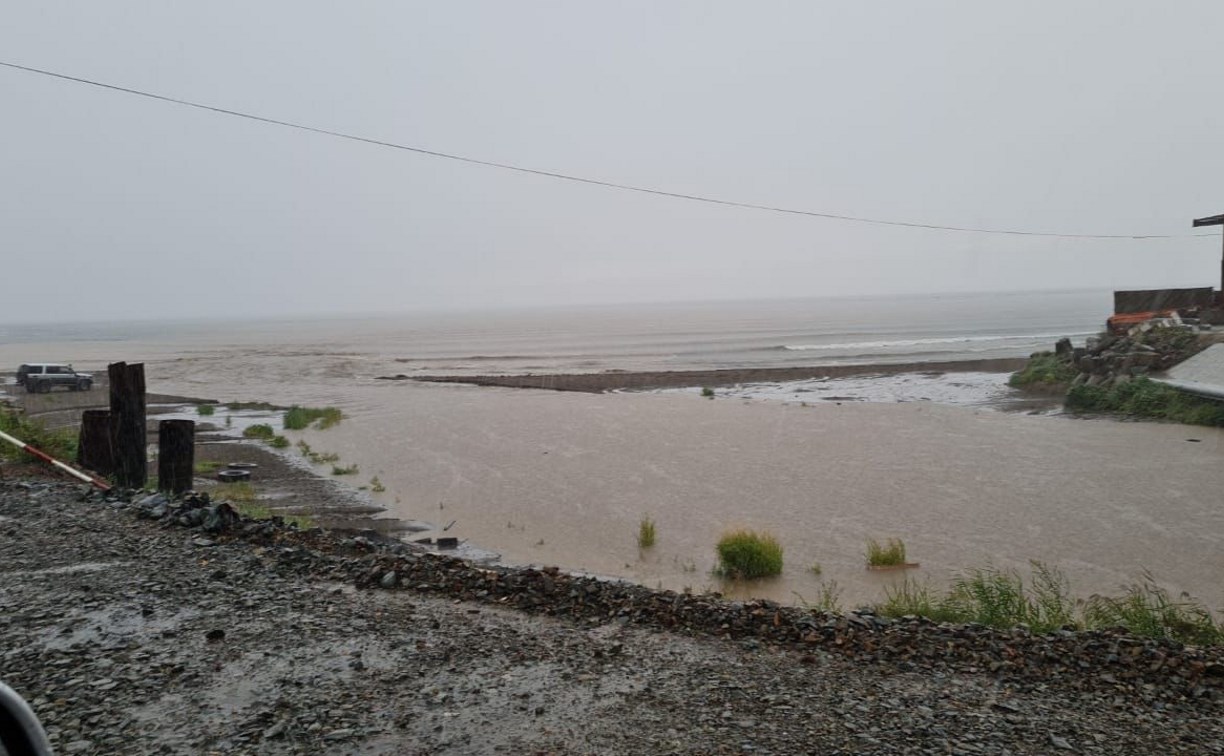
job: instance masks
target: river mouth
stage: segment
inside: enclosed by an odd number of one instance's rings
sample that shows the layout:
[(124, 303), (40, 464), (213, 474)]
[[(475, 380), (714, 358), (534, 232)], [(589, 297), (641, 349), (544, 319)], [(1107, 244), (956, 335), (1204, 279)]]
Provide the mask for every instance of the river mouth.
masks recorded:
[[(681, 591), (717, 590), (733, 597), (762, 597), (786, 603), (817, 602), (832, 592), (847, 608), (881, 601), (888, 589), (909, 578), (941, 588), (961, 571), (988, 565), (1027, 572), (1032, 559), (1064, 570), (1075, 595), (1114, 594), (1149, 571), (1174, 596), (1186, 591), (1216, 610), (1224, 605), (1224, 588), (1217, 579), (1224, 550), (1224, 514), (1217, 505), (1222, 431), (1173, 425), (1079, 420), (921, 401), (888, 404), (865, 401), (773, 401), (717, 392), (713, 401), (694, 393), (606, 393), (560, 392), (376, 379), (396, 368), (393, 359), (269, 349), (157, 359), (147, 364), (151, 390), (172, 394), (341, 408), (347, 419), (329, 430), (285, 431), (286, 436), (359, 467), (359, 473), (333, 481), (356, 490), (376, 475), (385, 491), (361, 493), (392, 517), (451, 528), (419, 537), (447, 536), (499, 554), (505, 564), (547, 565)], [(716, 578), (714, 545), (726, 530), (739, 527), (770, 531), (785, 547), (785, 572), (771, 580), (736, 583)], [(891, 574), (867, 571), (863, 552), (870, 539), (902, 538), (920, 568)], [(657, 545), (639, 550), (635, 535), (644, 516), (657, 523)]]

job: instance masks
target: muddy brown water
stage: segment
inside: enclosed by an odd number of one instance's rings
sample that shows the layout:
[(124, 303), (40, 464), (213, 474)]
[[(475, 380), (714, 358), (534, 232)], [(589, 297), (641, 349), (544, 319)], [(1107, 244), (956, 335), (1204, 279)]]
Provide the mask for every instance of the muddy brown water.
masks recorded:
[[(566, 393), (375, 379), (396, 370), (393, 359), (268, 349), (146, 354), (151, 390), (173, 394), (341, 407), (348, 418), (336, 428), (286, 433), (359, 468), (354, 487), (377, 475), (387, 490), (371, 497), (402, 518), (454, 525), (448, 533), (496, 551), (509, 563), (549, 564), (671, 588), (715, 589), (788, 601), (813, 601), (834, 582), (847, 606), (879, 600), (903, 575), (867, 571), (862, 560), (866, 538), (902, 537), (919, 568), (903, 574), (941, 586), (959, 570), (988, 564), (1025, 570), (1032, 559), (1062, 568), (1078, 596), (1114, 591), (1150, 570), (1169, 590), (1190, 592), (1217, 610), (1224, 606), (1224, 509), (1221, 504), (1224, 431), (1186, 426), (1029, 416), (922, 403), (801, 406), (678, 395)], [(770, 530), (785, 547), (785, 575), (745, 586), (725, 585), (712, 576), (715, 540), (727, 529), (738, 526)], [(640, 551), (634, 539), (642, 516), (657, 521), (658, 544)]]

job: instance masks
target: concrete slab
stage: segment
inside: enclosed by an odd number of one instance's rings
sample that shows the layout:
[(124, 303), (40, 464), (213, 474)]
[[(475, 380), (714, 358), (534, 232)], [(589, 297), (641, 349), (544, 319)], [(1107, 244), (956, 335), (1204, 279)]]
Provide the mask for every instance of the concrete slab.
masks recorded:
[(1212, 345), (1202, 352), (1173, 367), (1162, 377), (1153, 377), (1153, 379), (1184, 391), (1215, 399), (1224, 399), (1224, 343)]

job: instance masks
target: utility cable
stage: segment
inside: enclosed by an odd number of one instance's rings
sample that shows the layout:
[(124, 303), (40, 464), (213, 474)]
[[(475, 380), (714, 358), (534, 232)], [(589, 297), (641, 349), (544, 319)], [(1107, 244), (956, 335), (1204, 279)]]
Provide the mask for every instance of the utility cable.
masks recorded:
[(773, 206), (619, 183), (487, 160), (422, 148), (243, 112), (41, 69), (0, 61), (0, 65), (12, 69), (225, 115), (428, 156), (514, 172), (632, 192), (717, 205), (865, 224), (980, 234), (1079, 239), (1124, 239), (1147, 240), (1216, 236), (1212, 233), (1166, 234), (1110, 234), (1064, 233), (955, 226), (874, 218)]

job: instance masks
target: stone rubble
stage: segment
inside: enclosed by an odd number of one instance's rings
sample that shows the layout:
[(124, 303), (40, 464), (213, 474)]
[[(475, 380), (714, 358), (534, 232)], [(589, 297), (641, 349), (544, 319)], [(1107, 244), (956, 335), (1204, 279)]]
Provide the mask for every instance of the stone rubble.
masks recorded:
[(61, 752), (70, 753), (1037, 753), (1224, 753), (1224, 651), (1133, 637), (1119, 630), (1041, 634), (879, 617), (867, 611), (836, 615), (764, 601), (733, 602), (714, 595), (679, 594), (545, 569), (483, 567), (386, 538), (296, 528), (279, 520), (246, 520), (227, 504), (192, 494), (179, 501), (131, 491), (105, 496), (60, 483), (0, 481), (0, 677), (28, 698)]

